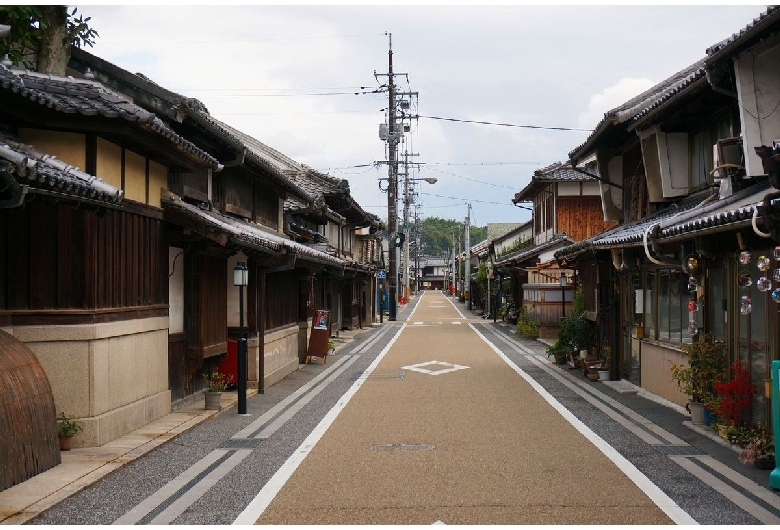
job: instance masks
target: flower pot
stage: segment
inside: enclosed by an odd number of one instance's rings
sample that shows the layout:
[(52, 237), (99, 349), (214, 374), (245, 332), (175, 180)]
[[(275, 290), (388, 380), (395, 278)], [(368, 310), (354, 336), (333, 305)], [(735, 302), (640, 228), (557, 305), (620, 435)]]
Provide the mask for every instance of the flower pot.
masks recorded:
[(600, 381), (610, 381), (610, 371), (608, 370), (599, 370), (598, 372), (598, 376)]
[(714, 412), (709, 408), (705, 406), (704, 409), (704, 425), (706, 426), (710, 426), (715, 420), (716, 416)]
[(590, 370), (587, 374), (588, 379), (592, 381), (596, 381), (599, 380), (599, 376), (597, 372), (590, 372)]
[(706, 406), (702, 403), (696, 402), (688, 402), (688, 409), (691, 414), (691, 422), (695, 425), (704, 425), (705, 421), (704, 415)]
[(559, 365), (565, 364), (566, 362), (566, 354), (564, 353), (558, 353), (554, 354), (555, 363)]
[(58, 435), (59, 439), (59, 445), (61, 451), (69, 451), (72, 449), (73, 439), (73, 435)]
[(221, 410), (221, 400), (222, 392), (210, 392), (208, 391), (204, 393), (205, 397), (205, 410)]
[(754, 465), (758, 468), (764, 470), (774, 470), (776, 466), (775, 459), (776, 458), (771, 457), (767, 458), (762, 458), (754, 460)]
[(718, 433), (721, 438), (726, 439), (727, 439), (727, 435), (729, 427), (729, 426), (725, 424), (718, 424)]

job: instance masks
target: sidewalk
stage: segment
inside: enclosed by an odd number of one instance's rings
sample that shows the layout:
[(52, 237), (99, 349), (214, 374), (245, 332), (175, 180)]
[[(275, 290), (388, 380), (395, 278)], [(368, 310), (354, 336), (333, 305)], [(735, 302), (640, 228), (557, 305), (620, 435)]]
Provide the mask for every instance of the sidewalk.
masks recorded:
[[(61, 453), (62, 461), (60, 465), (37, 475), (22, 483), (0, 492), (0, 524), (24, 524), (76, 492), (94, 483), (120, 467), (142, 456), (194, 426), (237, 405), (237, 391), (222, 393), (222, 410), (205, 410), (205, 398), (196, 401), (130, 433), (99, 447), (77, 448)], [(253, 395), (258, 392), (254, 389), (248, 389), (247, 396)]]

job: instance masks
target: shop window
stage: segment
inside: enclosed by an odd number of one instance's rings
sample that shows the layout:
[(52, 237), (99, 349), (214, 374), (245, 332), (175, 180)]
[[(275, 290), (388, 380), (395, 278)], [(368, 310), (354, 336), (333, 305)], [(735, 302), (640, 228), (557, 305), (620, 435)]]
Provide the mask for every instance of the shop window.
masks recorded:
[(646, 337), (676, 344), (691, 342), (691, 335), (688, 331), (688, 304), (690, 297), (687, 287), (688, 276), (677, 269), (662, 269), (647, 273), (645, 280), (644, 324)]

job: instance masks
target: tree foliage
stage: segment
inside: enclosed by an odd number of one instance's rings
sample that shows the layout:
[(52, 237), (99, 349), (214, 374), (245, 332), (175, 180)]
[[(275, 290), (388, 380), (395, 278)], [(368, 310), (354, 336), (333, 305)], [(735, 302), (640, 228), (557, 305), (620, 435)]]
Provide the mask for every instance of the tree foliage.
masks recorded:
[(99, 33), (89, 26), (90, 17), (77, 16), (77, 7), (69, 12), (67, 6), (23, 5), (0, 6), (0, 24), (11, 26), (10, 35), (0, 41), (0, 55), (7, 55), (13, 64), (40, 71), (64, 75), (71, 47), (93, 46)]
[[(419, 232), (422, 248), (421, 253), (431, 256), (451, 255), (453, 244), (453, 234), (456, 239), (456, 250), (460, 251), (463, 247), (463, 238), (465, 234), (465, 226), (463, 222), (435, 217), (427, 217), (419, 221)], [(472, 246), (486, 239), (487, 227), (470, 226), (470, 238)]]

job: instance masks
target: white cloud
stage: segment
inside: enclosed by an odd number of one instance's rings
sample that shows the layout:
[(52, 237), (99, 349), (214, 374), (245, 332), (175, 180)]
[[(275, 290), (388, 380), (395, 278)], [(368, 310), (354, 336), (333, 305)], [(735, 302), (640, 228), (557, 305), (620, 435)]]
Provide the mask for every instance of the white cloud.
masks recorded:
[(578, 115), (578, 123), (581, 128), (594, 128), (602, 120), (605, 113), (617, 107), (655, 85), (657, 83), (646, 78), (622, 78), (615, 84), (590, 97), (586, 111)]

